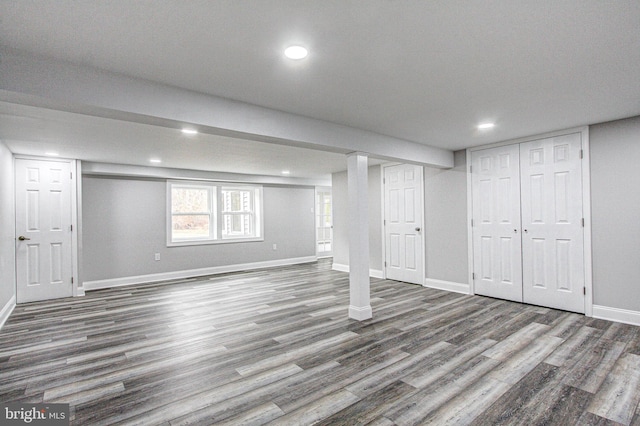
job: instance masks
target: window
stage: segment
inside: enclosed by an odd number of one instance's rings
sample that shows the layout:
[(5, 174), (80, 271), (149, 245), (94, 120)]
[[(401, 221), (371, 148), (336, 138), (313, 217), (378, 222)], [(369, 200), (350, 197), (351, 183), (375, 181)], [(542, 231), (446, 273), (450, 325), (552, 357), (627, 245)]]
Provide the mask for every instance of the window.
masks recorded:
[(215, 221), (213, 204), (214, 200), (214, 186), (205, 185), (170, 184), (170, 218), (171, 242), (184, 242), (210, 240), (215, 240), (216, 236), (215, 231)]
[(255, 223), (254, 216), (254, 198), (253, 189), (239, 188), (226, 188), (225, 186), (222, 190), (222, 219), (223, 223), (222, 232), (222, 238), (241, 238), (254, 236)]
[(224, 185), (213, 183), (202, 183), (169, 181), (167, 185), (168, 212), (167, 217), (167, 242), (168, 246), (218, 243), (225, 242), (262, 240), (262, 187), (253, 185)]

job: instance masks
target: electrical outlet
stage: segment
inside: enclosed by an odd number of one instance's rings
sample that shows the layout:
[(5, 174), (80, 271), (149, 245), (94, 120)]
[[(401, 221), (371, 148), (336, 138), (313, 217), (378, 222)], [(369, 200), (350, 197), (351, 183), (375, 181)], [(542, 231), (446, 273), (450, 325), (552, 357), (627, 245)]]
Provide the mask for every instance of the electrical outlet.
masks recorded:
[(272, 247), (272, 248), (274, 251), (277, 250), (277, 244), (274, 243)]
[(155, 261), (160, 261), (160, 253), (155, 253)]

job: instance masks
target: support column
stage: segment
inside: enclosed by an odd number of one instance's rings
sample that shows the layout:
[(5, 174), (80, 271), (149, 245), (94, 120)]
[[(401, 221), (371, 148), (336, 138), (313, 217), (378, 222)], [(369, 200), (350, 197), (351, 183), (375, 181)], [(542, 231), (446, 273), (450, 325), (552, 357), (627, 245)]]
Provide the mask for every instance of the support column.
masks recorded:
[(369, 256), (369, 239), (368, 235), (369, 229), (368, 206), (368, 154), (360, 152), (355, 152), (348, 155), (347, 161), (348, 167), (349, 225), (349, 270), (350, 296), (349, 317), (360, 321), (372, 318), (372, 311), (370, 303)]

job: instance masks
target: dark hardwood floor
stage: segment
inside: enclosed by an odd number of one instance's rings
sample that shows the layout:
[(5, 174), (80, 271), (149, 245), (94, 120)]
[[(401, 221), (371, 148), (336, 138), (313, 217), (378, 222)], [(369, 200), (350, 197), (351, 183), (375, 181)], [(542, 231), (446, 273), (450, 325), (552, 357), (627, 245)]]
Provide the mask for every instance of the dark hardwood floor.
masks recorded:
[(311, 264), (88, 292), (87, 297), (19, 305), (0, 332), (0, 402), (69, 402), (73, 425), (145, 424), (176, 425), (190, 424), (375, 425), (445, 424), (502, 425), (640, 425), (640, 327), (593, 319), (581, 315), (476, 296), (465, 296), (387, 280), (371, 280), (374, 320), (359, 322), (347, 319), (348, 275), (331, 270), (328, 260)]

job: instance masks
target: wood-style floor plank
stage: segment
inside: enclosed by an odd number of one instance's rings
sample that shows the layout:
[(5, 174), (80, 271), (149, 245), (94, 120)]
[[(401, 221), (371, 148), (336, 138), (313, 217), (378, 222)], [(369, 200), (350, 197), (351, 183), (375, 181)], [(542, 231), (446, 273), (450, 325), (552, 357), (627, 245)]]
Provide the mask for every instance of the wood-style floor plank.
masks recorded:
[(0, 402), (69, 402), (72, 425), (309, 425), (444, 425), (640, 425), (640, 328), (550, 309), (477, 296), (462, 295), (388, 280), (371, 279), (371, 296), (374, 318), (363, 322), (348, 320), (349, 290), (348, 274), (332, 270), (330, 261), (92, 291), (84, 297), (18, 305), (0, 332)]
[(634, 409), (640, 402), (640, 356), (628, 353), (622, 355), (618, 360), (601, 387), (594, 397), (588, 409), (589, 412), (623, 424), (629, 424), (634, 414)]

